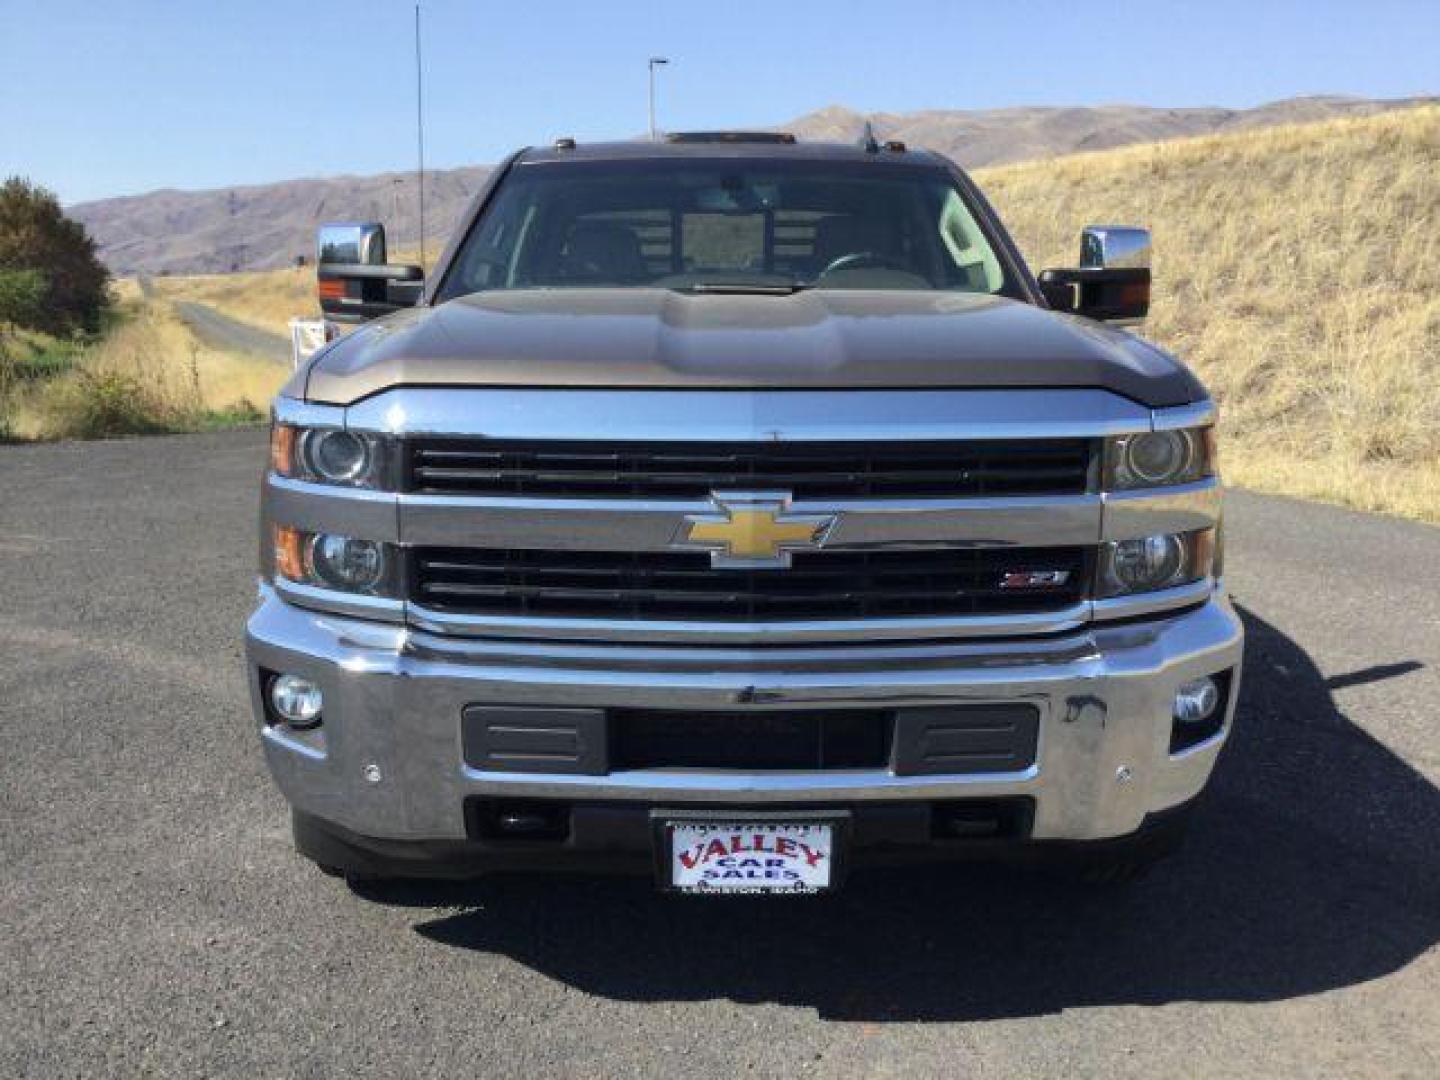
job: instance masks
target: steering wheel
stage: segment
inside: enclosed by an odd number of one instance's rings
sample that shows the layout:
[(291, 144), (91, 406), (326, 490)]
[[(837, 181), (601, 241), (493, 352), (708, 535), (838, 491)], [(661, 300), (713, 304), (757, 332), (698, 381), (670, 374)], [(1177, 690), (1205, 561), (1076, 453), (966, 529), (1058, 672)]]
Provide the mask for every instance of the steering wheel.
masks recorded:
[(845, 254), (833, 259), (817, 276), (822, 277), (841, 270), (864, 268), (881, 268), (913, 273), (912, 269), (899, 259), (872, 251), (864, 251)]

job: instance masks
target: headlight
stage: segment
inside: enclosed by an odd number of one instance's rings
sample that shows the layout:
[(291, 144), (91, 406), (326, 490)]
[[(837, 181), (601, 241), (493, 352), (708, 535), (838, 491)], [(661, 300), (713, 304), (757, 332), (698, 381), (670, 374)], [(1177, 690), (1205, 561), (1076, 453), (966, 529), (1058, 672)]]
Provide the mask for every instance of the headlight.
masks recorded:
[(390, 458), (387, 440), (371, 434), (354, 432), (341, 428), (302, 428), (277, 423), (272, 429), (271, 446), (271, 466), (277, 475), (314, 482), (360, 487), (386, 488)]
[(307, 432), (303, 441), (303, 453), (306, 463), (313, 474), (328, 482), (346, 484), (353, 483), (368, 472), (372, 456), (370, 441), (354, 432), (332, 429), (319, 429)]
[(380, 541), (327, 533), (309, 533), (286, 526), (276, 526), (274, 530), (274, 571), (280, 578), (302, 585), (343, 592), (374, 596), (393, 596), (398, 576), (394, 549)]
[(1214, 449), (1213, 426), (1199, 428), (1160, 430), (1120, 436), (1107, 441), (1105, 490), (1116, 491), (1188, 483), (1214, 475)]
[(1215, 530), (1205, 529), (1186, 533), (1158, 534), (1110, 542), (1102, 546), (1096, 595), (1101, 598), (1157, 591), (1199, 581), (1211, 574), (1213, 561)]
[(386, 568), (384, 545), (376, 541), (332, 534), (319, 534), (311, 538), (308, 547), (308, 563), (313, 575), (326, 585), (337, 590), (362, 593), (373, 593), (383, 580)]
[(1182, 561), (1182, 542), (1178, 534), (1162, 534), (1117, 542), (1113, 547), (1111, 567), (1113, 576), (1123, 592), (1149, 591), (1166, 586), (1175, 578)]

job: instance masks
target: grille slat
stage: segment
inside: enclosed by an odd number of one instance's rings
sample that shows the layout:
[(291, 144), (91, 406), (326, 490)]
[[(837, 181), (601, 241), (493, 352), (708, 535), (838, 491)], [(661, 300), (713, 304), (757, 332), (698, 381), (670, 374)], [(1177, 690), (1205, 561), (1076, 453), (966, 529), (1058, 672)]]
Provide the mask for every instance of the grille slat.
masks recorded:
[[(551, 617), (736, 620), (854, 618), (908, 616), (952, 616), (1054, 611), (1082, 599), (1088, 574), (1085, 548), (957, 549), (868, 552), (820, 551), (795, 553), (790, 569), (715, 569), (704, 552), (589, 552), (439, 548), (415, 548), (411, 560), (411, 594), (417, 603), (432, 609), (456, 613)], [(1006, 573), (1063, 570), (1070, 574), (1064, 584), (1015, 589), (1001, 587)]]
[(409, 441), (408, 489), (433, 493), (528, 497), (705, 499), (715, 490), (769, 488), (789, 491), (796, 499), (884, 498), (1078, 494), (1087, 490), (1092, 444), (1086, 439), (953, 441), (925, 441), (883, 444), (784, 442), (736, 444), (617, 442), (598, 449), (593, 443), (432, 438)]

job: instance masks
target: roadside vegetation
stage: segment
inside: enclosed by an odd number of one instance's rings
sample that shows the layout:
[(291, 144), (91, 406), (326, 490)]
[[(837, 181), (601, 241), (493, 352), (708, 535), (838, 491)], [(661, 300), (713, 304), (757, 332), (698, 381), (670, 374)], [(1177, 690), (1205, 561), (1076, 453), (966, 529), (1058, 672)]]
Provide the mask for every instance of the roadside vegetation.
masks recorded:
[(169, 302), (150, 295), (133, 281), (111, 282), (83, 228), (65, 216), (53, 194), (17, 177), (0, 184), (0, 441), (75, 437), (83, 438), (193, 430), (262, 420), (264, 406), (288, 374), (280, 364), (204, 347), (177, 318)]
[(269, 360), (213, 349), (198, 341), (165, 301), (137, 295), (116, 301), (106, 331), (93, 341), (79, 341), (32, 333), (11, 335), (0, 345), (5, 357), (0, 364), (9, 373), (7, 390), (0, 394), (0, 438), (25, 439), (89, 438), (201, 430), (263, 421), (270, 400), (288, 376), (288, 369)]
[(979, 171), (978, 178), (1034, 268), (1075, 265), (1079, 227), (1085, 224), (1143, 224), (1154, 230), (1155, 300), (1144, 334), (1181, 354), (1221, 402), (1222, 464), (1227, 480), (1255, 489), (1440, 521), (1440, 230), (1440, 107), (1427, 107), (1376, 116), (1146, 145)]

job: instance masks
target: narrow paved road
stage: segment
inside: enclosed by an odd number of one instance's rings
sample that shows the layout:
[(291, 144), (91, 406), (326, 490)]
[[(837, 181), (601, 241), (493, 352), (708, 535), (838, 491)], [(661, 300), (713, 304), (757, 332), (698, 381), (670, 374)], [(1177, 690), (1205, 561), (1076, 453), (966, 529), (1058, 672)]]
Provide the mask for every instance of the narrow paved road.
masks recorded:
[(178, 315), (202, 341), (216, 348), (256, 355), (288, 365), (291, 361), (291, 344), (284, 336), (257, 328), (226, 315), (210, 306), (192, 301), (175, 301), (174, 306)]
[(1435, 702), (1440, 699), (1440, 529), (1245, 494), (1231, 500), (1230, 575), (1249, 626), (1248, 671), (1237, 733), (1184, 855), (1129, 891), (1092, 893), (1013, 873), (963, 868), (857, 878), (832, 899), (775, 904), (667, 900), (639, 881), (556, 878), (361, 896), (307, 868), (290, 852), (285, 809), (263, 770), (243, 687), (240, 632), (252, 595), (255, 505), (263, 432), (0, 449), (0, 1067), (0, 1075), (489, 1076), (857, 1076), (1272, 1077), (1440, 1075), (1440, 781)]

